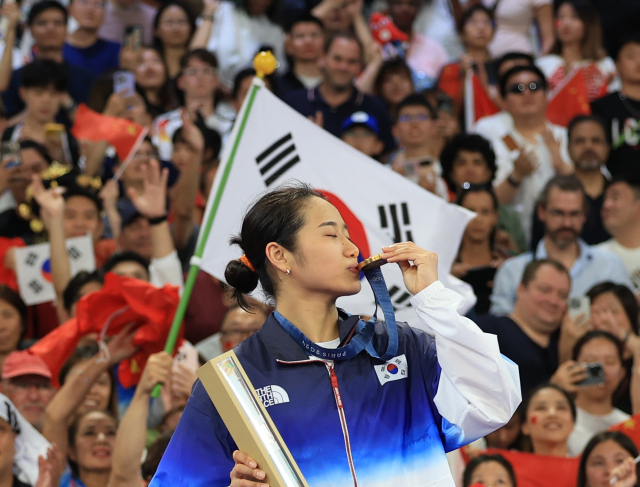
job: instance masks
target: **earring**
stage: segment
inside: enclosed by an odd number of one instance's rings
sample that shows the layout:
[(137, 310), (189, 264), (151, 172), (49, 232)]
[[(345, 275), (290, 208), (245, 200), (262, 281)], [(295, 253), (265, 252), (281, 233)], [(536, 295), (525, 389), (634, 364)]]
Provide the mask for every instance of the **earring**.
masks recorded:
[(290, 269), (286, 269), (286, 274), (288, 275), (292, 274), (291, 273)]

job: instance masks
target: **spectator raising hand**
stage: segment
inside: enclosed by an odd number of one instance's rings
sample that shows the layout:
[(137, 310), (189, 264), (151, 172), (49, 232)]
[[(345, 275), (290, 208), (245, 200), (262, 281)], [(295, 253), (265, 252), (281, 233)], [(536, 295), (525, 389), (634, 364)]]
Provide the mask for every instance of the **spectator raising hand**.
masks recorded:
[(127, 188), (127, 194), (139, 212), (144, 216), (150, 219), (155, 219), (166, 215), (166, 190), (168, 178), (168, 169), (160, 169), (160, 165), (157, 159), (151, 159), (148, 165), (141, 166), (141, 170), (143, 179), (143, 192), (139, 193), (134, 187)]
[(116, 437), (111, 474), (109, 481), (110, 487), (140, 487), (142, 480), (140, 473), (140, 459), (145, 449), (146, 429), (151, 392), (156, 384), (164, 384), (168, 382), (173, 362), (171, 355), (164, 351), (150, 355), (129, 407), (122, 420)]

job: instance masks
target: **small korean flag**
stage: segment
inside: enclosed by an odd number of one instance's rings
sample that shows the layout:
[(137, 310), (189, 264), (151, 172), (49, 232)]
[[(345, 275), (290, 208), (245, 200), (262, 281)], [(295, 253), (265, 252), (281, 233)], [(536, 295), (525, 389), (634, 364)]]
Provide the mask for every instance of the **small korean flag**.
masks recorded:
[(381, 385), (383, 385), (388, 382), (404, 379), (408, 378), (408, 369), (405, 354), (393, 358), (381, 365), (376, 366), (375, 370)]
[[(27, 305), (34, 305), (55, 300), (55, 292), (52, 281), (49, 243), (43, 243), (20, 248), (16, 248), (17, 277), (20, 294)], [(66, 244), (72, 277), (82, 270), (95, 271), (95, 260), (91, 235), (67, 239)]]

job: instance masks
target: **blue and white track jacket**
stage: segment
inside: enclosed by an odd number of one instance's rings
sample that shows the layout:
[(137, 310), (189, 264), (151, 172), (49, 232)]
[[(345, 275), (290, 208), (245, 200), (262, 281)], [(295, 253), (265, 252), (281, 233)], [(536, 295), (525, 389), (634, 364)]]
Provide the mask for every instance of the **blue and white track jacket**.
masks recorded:
[[(234, 350), (310, 486), (315, 487), (400, 487), (455, 486), (444, 453), (480, 438), (507, 423), (521, 401), (518, 367), (500, 354), (496, 337), (482, 332), (472, 321), (457, 314), (462, 298), (438, 281), (417, 294), (411, 301), (421, 322), (420, 328), (399, 324), (399, 355), (385, 363), (363, 352), (350, 360), (331, 362), (312, 360), (271, 315), (262, 329)], [(233, 451), (237, 448), (201, 383), (197, 381), (185, 410), (150, 487), (221, 487), (229, 485)], [(358, 318), (344, 316), (339, 326), (341, 340), (346, 342)], [(384, 324), (378, 323), (373, 342), (377, 350), (385, 350), (387, 337)]]

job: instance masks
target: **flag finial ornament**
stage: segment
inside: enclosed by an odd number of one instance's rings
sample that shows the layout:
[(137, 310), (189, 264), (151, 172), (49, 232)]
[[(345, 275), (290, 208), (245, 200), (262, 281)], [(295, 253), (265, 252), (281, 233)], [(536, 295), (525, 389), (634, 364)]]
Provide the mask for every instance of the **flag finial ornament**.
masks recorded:
[(256, 71), (258, 77), (262, 79), (265, 76), (272, 74), (277, 69), (278, 63), (275, 57), (271, 51), (261, 51), (254, 57), (253, 64)]

